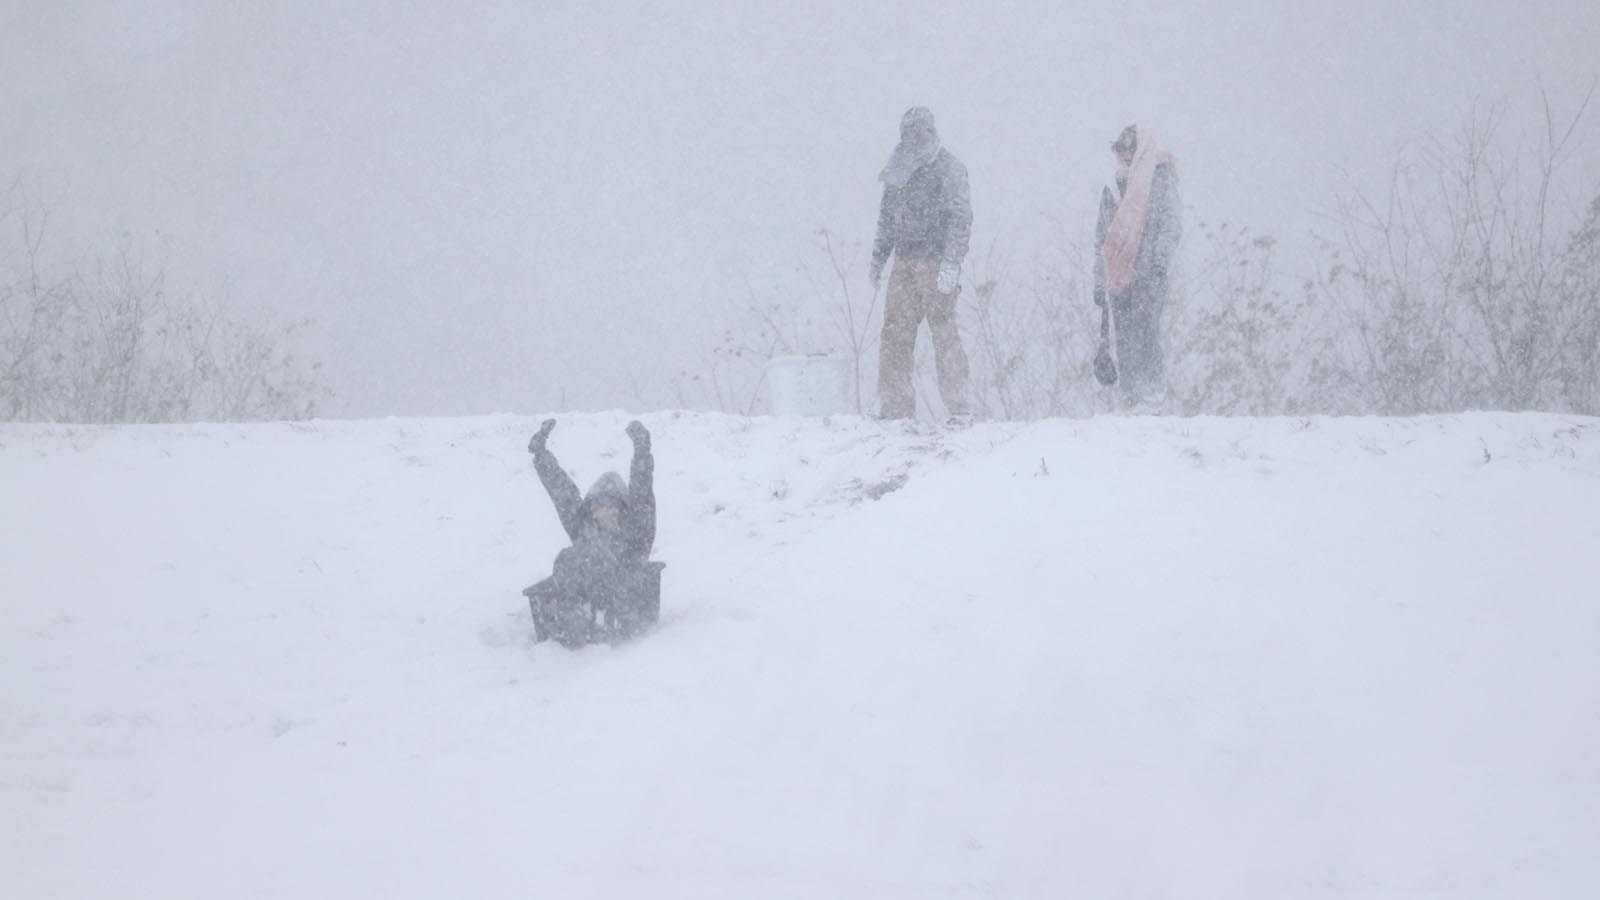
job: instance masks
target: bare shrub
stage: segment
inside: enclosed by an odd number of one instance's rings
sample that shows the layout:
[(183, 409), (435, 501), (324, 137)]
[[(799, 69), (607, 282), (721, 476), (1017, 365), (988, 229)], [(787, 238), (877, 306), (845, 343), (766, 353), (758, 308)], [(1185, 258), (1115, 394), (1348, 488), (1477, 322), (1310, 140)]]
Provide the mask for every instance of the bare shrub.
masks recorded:
[[(1474, 409), (1600, 411), (1592, 386), (1593, 344), (1584, 340), (1596, 330), (1594, 211), (1571, 210), (1562, 168), (1574, 152), (1573, 137), (1589, 103), (1587, 97), (1571, 116), (1559, 119), (1545, 99), (1540, 135), (1531, 145), (1504, 140), (1501, 112), (1495, 108), (1475, 109), (1456, 135), (1408, 150), (1395, 164), (1386, 196), (1374, 198), (1351, 186), (1341, 192), (1327, 215), (1332, 234), (1323, 236), (1316, 291), (1340, 321), (1320, 387), (1354, 410), (1391, 415)], [(1594, 197), (1593, 185), (1577, 187), (1578, 196)], [(1565, 235), (1562, 222), (1577, 224)]]
[(147, 266), (140, 254), (126, 248), (91, 264), (48, 265), (44, 251), (49, 216), (16, 211), (0, 218), (10, 239), (0, 244), (0, 418), (11, 421), (109, 423), (307, 419), (330, 393), (320, 382), (319, 363), (302, 360), (293, 350), (307, 321), (282, 325), (236, 313), (220, 296), (172, 296), (162, 266)]
[(749, 415), (766, 410), (764, 383), (766, 363), (778, 356), (825, 354), (846, 360), (850, 366), (854, 412), (865, 414), (876, 374), (876, 350), (882, 315), (878, 294), (867, 287), (862, 262), (865, 253), (861, 242), (841, 242), (830, 229), (820, 228), (815, 231), (817, 257), (798, 266), (809, 291), (791, 295), (772, 289), (764, 296), (747, 282), (745, 294), (733, 309), (735, 324), (725, 329), (703, 353), (700, 367), (679, 371), (671, 380), (680, 405), (707, 403), (719, 411)]
[(1302, 349), (1315, 341), (1317, 324), (1307, 286), (1294, 284), (1279, 273), (1273, 263), (1277, 240), (1225, 223), (1214, 227), (1202, 221), (1196, 225), (1202, 255), (1194, 278), (1180, 281), (1167, 316), (1164, 336), (1168, 346), (1169, 399), (1175, 411), (1183, 414), (1276, 415), (1300, 413), (1309, 403), (1304, 392), (1309, 364)]
[(1098, 309), (1086, 302), (1092, 271), (1088, 249), (1080, 241), (1057, 253), (1035, 257), (1019, 275), (1013, 262), (992, 248), (973, 264), (973, 291), (964, 295), (961, 307), (964, 340), (972, 363), (971, 398), (974, 411), (985, 418), (1023, 420), (1052, 416), (1082, 416), (1104, 408), (1108, 400), (1092, 378), (1091, 361), (1098, 335)]

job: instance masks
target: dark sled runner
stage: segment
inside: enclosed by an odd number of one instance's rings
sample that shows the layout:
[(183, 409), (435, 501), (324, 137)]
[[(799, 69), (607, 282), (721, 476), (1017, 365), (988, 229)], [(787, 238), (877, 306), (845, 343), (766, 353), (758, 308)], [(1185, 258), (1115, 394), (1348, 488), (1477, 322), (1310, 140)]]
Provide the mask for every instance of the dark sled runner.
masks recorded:
[(629, 595), (615, 595), (601, 602), (566, 594), (557, 586), (554, 577), (546, 578), (523, 590), (522, 594), (528, 598), (537, 642), (554, 640), (571, 650), (592, 643), (615, 643), (632, 638), (655, 624), (659, 620), (661, 577), (665, 562), (645, 562), (638, 589)]

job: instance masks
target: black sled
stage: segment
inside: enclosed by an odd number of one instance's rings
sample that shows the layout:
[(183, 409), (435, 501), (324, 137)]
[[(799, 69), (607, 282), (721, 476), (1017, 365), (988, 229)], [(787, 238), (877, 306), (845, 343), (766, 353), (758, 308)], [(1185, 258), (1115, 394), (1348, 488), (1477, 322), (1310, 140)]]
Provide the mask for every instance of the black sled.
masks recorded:
[(635, 590), (611, 595), (601, 599), (581, 597), (561, 590), (554, 577), (546, 578), (522, 591), (528, 599), (534, 625), (536, 643), (553, 639), (568, 649), (576, 649), (592, 643), (618, 643), (635, 637), (659, 621), (662, 562), (651, 561), (644, 564), (643, 576)]

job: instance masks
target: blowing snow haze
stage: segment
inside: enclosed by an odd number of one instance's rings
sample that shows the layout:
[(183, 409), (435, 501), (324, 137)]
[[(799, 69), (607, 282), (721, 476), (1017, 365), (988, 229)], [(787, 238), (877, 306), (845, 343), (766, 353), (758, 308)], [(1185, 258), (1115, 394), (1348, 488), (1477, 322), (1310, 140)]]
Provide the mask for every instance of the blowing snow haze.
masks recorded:
[[(318, 322), (311, 339), (338, 398), (324, 410), (335, 415), (424, 415), (675, 404), (668, 377), (697, 365), (747, 295), (778, 296), (813, 290), (796, 269), (816, 256), (814, 230), (825, 226), (851, 246), (871, 240), (882, 168), (903, 109), (924, 103), (971, 172), (975, 253), (999, 245), (1021, 258), (1092, 226), (1095, 199), (1112, 166), (1105, 146), (1127, 122), (1147, 123), (1183, 161), (1185, 203), (1196, 220), (1242, 222), (1284, 241), (1289, 268), (1337, 172), (1379, 186), (1399, 146), (1453, 128), (1474, 100), (1505, 100), (1513, 111), (1533, 109), (1539, 85), (1570, 106), (1599, 72), (1600, 4), (1578, 2), (1223, 4), (975, 4), (969, 7), (832, 2), (608, 4), (473, 2), (399, 10), (389, 4), (48, 3), (7, 0), (0, 6), (0, 185), (16, 181), (44, 208), (64, 249), (96, 253), (129, 239), (165, 259), (174, 284), (225, 289), (235, 301)], [(1600, 172), (1593, 115), (1578, 168)]]

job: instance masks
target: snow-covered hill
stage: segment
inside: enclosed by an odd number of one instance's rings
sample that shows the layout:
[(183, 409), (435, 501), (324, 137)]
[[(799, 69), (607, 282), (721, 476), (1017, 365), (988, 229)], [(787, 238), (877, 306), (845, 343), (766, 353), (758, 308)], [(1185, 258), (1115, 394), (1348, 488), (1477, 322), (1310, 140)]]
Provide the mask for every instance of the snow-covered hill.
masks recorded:
[[(656, 556), (668, 562), (660, 630), (632, 645), (571, 652), (532, 642), (519, 588), (543, 575), (562, 535), (522, 448), (537, 419), (523, 417), (163, 428), (0, 427), (0, 897), (421, 897), (883, 898), (957, 896), (1143, 898), (1600, 897), (1600, 421), (1570, 417), (1490, 414), (1406, 420), (1093, 420), (926, 431), (849, 418), (827, 422), (655, 414), (661, 522)], [(627, 462), (622, 413), (563, 417), (550, 445), (582, 484)]]

